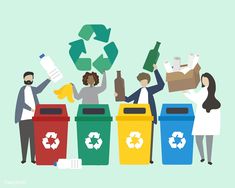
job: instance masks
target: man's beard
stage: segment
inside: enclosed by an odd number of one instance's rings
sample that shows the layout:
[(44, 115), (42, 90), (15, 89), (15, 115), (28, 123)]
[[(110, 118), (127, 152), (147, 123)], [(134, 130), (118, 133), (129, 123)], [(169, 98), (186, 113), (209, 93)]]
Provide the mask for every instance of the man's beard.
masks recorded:
[(30, 85), (34, 82), (32, 81), (28, 80), (23, 82), (27, 85)]

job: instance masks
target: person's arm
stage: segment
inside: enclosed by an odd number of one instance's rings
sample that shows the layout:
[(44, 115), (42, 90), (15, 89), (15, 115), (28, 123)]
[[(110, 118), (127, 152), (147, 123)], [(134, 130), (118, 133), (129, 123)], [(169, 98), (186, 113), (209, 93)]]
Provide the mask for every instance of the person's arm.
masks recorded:
[(50, 82), (52, 80), (49, 79), (47, 79), (38, 86), (34, 88), (34, 89), (37, 94), (42, 92), (45, 88)]
[(107, 82), (106, 77), (106, 73), (104, 70), (102, 81), (101, 86), (97, 87), (96, 88), (97, 93), (99, 93), (103, 92), (106, 88), (107, 83), (105, 82)]
[(129, 97), (125, 96), (125, 102), (129, 102), (128, 103), (136, 99), (137, 98), (137, 94), (139, 90), (137, 90), (137, 91), (130, 95)]
[(157, 83), (156, 85), (151, 86), (148, 88), (151, 93), (154, 94), (162, 90), (163, 90), (163, 89), (165, 85), (165, 84), (158, 70), (157, 71), (157, 67), (154, 71), (155, 76)]
[(76, 100), (80, 100), (82, 97), (82, 89), (78, 94), (78, 92), (74, 84), (72, 84), (73, 94), (73, 95)]
[(19, 92), (18, 95), (16, 104), (15, 113), (15, 123), (19, 123), (18, 122), (20, 118), (21, 114), (18, 113), (22, 113), (21, 112), (20, 108), (21, 110), (22, 108), (27, 110), (30, 111), (33, 109), (25, 103), (24, 92), (24, 87), (22, 87)]
[(197, 93), (193, 90), (186, 90), (188, 91), (184, 91), (185, 98), (186, 96), (187, 98), (195, 103), (199, 102), (198, 101), (199, 96), (200, 98), (199, 93)]
[(25, 102), (25, 98), (24, 91), (22, 91), (22, 95), (21, 93), (22, 99), (20, 101), (24, 102), (22, 103), (23, 109), (25, 109), (29, 111), (33, 111), (36, 109), (34, 109), (27, 104)]
[(32, 108), (24, 102), (23, 104), (23, 108), (29, 111), (32, 111)]
[(25, 103), (24, 90), (25, 89), (21, 89), (18, 95), (17, 101), (17, 105), (18, 104), (24, 108), (25, 109), (29, 111), (33, 110), (32, 109), (29, 105)]

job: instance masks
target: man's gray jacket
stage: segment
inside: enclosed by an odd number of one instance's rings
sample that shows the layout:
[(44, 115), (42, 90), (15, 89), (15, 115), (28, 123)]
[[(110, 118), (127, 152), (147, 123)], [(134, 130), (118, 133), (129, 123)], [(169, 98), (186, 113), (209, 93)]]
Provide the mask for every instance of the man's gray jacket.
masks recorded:
[[(22, 86), (20, 90), (18, 96), (16, 105), (15, 114), (15, 123), (16, 123), (20, 122), (23, 110), (24, 109), (31, 111), (32, 110), (31, 107), (26, 104), (25, 101), (24, 91), (26, 86)], [(34, 97), (35, 105), (39, 104), (39, 100), (38, 99), (37, 94), (41, 93), (45, 87), (49, 84), (50, 80), (48, 79), (46, 79), (46, 80), (39, 85), (40, 86), (35, 87), (31, 86), (33, 97)]]

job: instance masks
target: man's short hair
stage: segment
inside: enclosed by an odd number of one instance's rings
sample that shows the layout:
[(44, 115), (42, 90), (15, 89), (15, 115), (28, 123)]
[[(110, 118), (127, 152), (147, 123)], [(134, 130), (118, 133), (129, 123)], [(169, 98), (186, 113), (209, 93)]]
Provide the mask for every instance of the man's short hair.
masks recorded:
[(24, 78), (29, 75), (32, 75), (34, 78), (34, 73), (30, 71), (28, 71), (24, 73), (23, 78)]
[(147, 73), (141, 72), (143, 73), (139, 73), (138, 77), (137, 75), (137, 80), (140, 81), (146, 79), (148, 80), (148, 84), (149, 83), (151, 79), (149, 74)]

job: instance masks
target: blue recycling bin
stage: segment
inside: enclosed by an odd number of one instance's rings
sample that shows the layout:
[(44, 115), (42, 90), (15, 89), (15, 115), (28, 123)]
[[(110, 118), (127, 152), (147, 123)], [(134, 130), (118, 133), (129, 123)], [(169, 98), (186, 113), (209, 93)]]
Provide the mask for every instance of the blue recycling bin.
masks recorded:
[(163, 104), (159, 118), (160, 124), (161, 139), (162, 155), (162, 163), (165, 165), (188, 165), (192, 164), (193, 156), (193, 140), (192, 131), (194, 120), (194, 114), (192, 104)]

